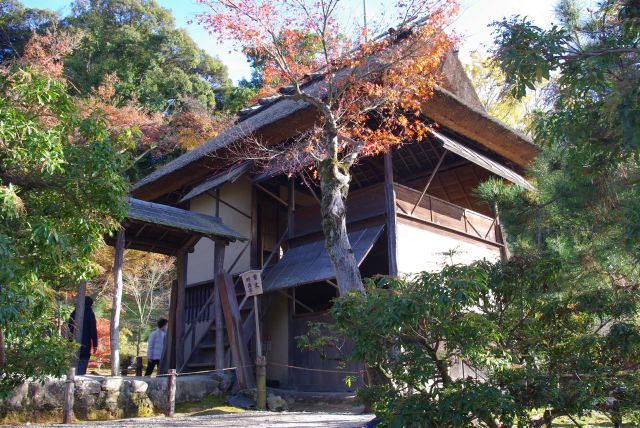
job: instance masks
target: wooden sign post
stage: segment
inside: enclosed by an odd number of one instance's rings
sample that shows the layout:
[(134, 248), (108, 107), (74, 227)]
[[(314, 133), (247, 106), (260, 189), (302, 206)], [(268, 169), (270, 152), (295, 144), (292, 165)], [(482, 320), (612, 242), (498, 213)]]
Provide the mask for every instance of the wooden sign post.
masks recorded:
[(257, 409), (266, 409), (266, 357), (262, 355), (262, 350), (261, 337), (259, 325), (260, 320), (257, 296), (263, 294), (261, 274), (261, 270), (252, 270), (241, 274), (246, 296), (248, 297), (253, 296), (256, 333), (256, 375), (257, 397)]

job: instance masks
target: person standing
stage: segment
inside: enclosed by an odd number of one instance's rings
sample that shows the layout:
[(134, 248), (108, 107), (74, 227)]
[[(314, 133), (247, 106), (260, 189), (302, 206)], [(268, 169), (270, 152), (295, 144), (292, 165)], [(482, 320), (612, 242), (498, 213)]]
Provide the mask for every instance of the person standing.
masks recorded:
[(148, 362), (147, 367), (145, 372), (145, 376), (150, 376), (153, 372), (154, 368), (158, 365), (162, 356), (168, 323), (167, 319), (162, 318), (157, 321), (157, 328), (151, 332), (148, 340), (147, 355)]
[[(92, 349), (94, 354), (97, 352), (98, 342), (97, 328), (95, 315), (92, 309), (93, 301), (92, 297), (86, 296), (85, 299), (85, 306), (82, 327), (82, 334), (80, 342), (80, 347), (78, 353), (78, 358), (77, 375), (83, 375), (85, 376)], [(71, 314), (70, 318), (68, 321), (68, 329), (72, 337), (73, 337), (75, 330), (75, 319), (76, 311), (74, 310)]]

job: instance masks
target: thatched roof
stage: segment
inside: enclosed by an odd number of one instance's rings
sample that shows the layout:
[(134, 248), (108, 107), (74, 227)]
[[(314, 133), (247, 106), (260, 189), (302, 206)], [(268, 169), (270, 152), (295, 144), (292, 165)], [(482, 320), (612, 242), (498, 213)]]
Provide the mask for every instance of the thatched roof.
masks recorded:
[[(197, 183), (200, 178), (206, 176), (199, 170), (209, 157), (214, 157), (218, 151), (238, 141), (251, 135), (283, 140), (309, 127), (315, 118), (315, 110), (306, 103), (285, 98), (279, 93), (260, 100), (255, 104), (242, 110), (236, 124), (202, 145), (167, 164), (145, 177), (133, 186), (132, 194), (147, 199), (151, 199), (179, 188), (188, 183)], [(482, 106), (460, 62), (455, 54), (448, 54), (444, 60), (440, 70), (443, 74), (442, 86), (435, 88), (435, 95), (424, 103), (423, 110), (425, 116), (463, 136), (475, 141), (524, 169), (537, 154), (538, 150), (529, 138), (488, 115)], [(320, 75), (310, 75), (302, 87), (308, 94), (319, 94), (326, 84)], [(195, 174), (195, 180), (188, 181), (185, 175)], [(281, 93), (289, 94), (290, 88), (281, 88)]]

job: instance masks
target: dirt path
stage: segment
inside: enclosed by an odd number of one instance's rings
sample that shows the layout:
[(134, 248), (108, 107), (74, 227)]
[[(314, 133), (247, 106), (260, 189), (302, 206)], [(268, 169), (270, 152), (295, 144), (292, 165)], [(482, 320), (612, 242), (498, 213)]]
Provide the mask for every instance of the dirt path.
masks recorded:
[(248, 412), (195, 416), (178, 416), (174, 418), (156, 417), (127, 419), (114, 421), (85, 423), (81, 422), (71, 425), (30, 425), (42, 427), (78, 427), (82, 426), (95, 427), (207, 427), (232, 427), (236, 428), (251, 427), (269, 428), (274, 427), (282, 428), (287, 427), (304, 427), (355, 428), (372, 419), (373, 415), (360, 415), (340, 413), (314, 412), (285, 412), (281, 413), (246, 411)]

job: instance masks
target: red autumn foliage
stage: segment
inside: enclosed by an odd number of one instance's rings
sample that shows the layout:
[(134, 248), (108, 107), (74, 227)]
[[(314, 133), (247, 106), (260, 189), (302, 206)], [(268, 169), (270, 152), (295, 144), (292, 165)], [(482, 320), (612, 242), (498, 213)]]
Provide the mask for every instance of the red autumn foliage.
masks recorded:
[[(321, 94), (295, 94), (291, 96), (314, 104), (324, 114), (330, 113), (337, 127), (336, 133), (343, 140), (334, 147), (323, 138), (327, 118), (305, 135), (305, 147), (295, 149), (314, 155), (315, 160), (331, 156), (334, 151), (353, 158), (362, 155), (374, 155), (404, 141), (423, 139), (428, 129), (420, 116), (420, 105), (432, 95), (432, 89), (438, 81), (437, 72), (444, 54), (451, 49), (456, 40), (444, 30), (459, 7), (454, 0), (417, 0), (409, 2), (400, 1), (388, 8), (396, 13), (397, 35), (368, 40), (368, 31), (357, 22), (346, 22), (339, 1), (291, 0), (276, 1), (260, 0), (199, 0), (211, 10), (199, 16), (199, 22), (221, 39), (230, 40), (263, 61), (262, 79), (270, 90), (292, 83), (297, 90), (305, 81), (306, 76), (319, 71), (323, 73), (327, 86)], [(320, 105), (328, 108), (325, 113)], [(375, 126), (371, 126), (373, 115)], [(310, 48), (316, 51), (302, 51)]]
[[(386, 16), (391, 16), (393, 28), (383, 37), (369, 38), (369, 28), (389, 28), (384, 21), (370, 20), (366, 27), (353, 9), (353, 3), (336, 0), (199, 0), (209, 10), (199, 15), (199, 23), (222, 41), (231, 41), (261, 61), (262, 80), (274, 88), (290, 84), (282, 97), (294, 101), (303, 101), (317, 110), (317, 122), (302, 129), (296, 137), (274, 147), (250, 137), (237, 144), (238, 158), (264, 159), (264, 168), (286, 169), (289, 173), (310, 171), (320, 183), (322, 223), (328, 251), (341, 295), (352, 289), (364, 291), (357, 264), (347, 236), (345, 202), (349, 187), (351, 166), (362, 156), (374, 155), (406, 141), (421, 141), (430, 128), (422, 117), (421, 106), (433, 93), (442, 59), (456, 41), (447, 32), (447, 26), (458, 7), (456, 0), (401, 0), (384, 6)], [(350, 4), (353, 10), (346, 10), (341, 6)]]
[(97, 352), (92, 356), (96, 357), (110, 357), (110, 320), (105, 318), (97, 318), (96, 321), (97, 326), (98, 344), (98, 348)]

